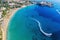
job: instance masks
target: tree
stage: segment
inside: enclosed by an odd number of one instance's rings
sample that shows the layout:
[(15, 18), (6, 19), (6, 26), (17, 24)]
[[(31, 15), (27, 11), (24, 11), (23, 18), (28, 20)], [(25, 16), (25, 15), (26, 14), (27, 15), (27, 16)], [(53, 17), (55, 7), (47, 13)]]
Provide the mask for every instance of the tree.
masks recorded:
[(2, 0), (0, 0), (0, 7), (1, 9)]
[(3, 18), (6, 14), (7, 13), (6, 10), (3, 10), (2, 16)]
[(0, 4), (1, 4), (1, 0), (0, 0)]
[(0, 40), (2, 40), (2, 34), (1, 25), (0, 28)]

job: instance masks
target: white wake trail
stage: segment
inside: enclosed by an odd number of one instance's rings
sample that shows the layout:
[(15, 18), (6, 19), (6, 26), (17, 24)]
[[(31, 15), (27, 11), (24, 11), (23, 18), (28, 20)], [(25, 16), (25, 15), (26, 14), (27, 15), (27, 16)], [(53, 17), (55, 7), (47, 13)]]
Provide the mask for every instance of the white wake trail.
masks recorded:
[(53, 34), (51, 33), (47, 33), (42, 30), (40, 22), (36, 19), (32, 18), (31, 19), (37, 22), (40, 30), (44, 35), (49, 37)]

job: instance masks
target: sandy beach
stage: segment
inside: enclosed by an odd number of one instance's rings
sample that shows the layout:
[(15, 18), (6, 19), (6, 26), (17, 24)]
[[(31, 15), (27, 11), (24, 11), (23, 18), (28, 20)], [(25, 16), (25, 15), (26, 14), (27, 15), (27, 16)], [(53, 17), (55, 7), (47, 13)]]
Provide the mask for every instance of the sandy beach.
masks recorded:
[(2, 29), (1, 27), (2, 31), (2, 40), (7, 40), (6, 36), (7, 32), (8, 24), (10, 20), (15, 13), (16, 12), (20, 9), (27, 6), (24, 6), (26, 5), (22, 6), (21, 8), (17, 8), (11, 9), (10, 10), (7, 14), (3, 19), (2, 26), (1, 24)]
[(12, 16), (14, 15), (16, 11), (20, 9), (21, 8), (14, 8), (16, 9), (11, 9), (7, 15), (7, 16), (3, 18), (2, 30), (3, 34), (2, 37), (3, 39), (1, 40), (6, 40), (6, 36), (8, 24)]

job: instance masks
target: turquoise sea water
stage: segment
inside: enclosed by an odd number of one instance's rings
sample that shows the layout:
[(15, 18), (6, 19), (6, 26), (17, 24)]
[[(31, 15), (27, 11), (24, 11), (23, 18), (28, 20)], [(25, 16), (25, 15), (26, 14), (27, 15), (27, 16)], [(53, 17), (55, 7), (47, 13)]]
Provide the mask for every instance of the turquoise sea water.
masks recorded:
[[(24, 8), (18, 10), (11, 19), (8, 26), (7, 33), (7, 40), (58, 40), (57, 36), (56, 38), (57, 33), (56, 32), (57, 32), (60, 31), (60, 18), (59, 20), (60, 16), (58, 13), (57, 13), (55, 8), (51, 8), (46, 6), (45, 7), (36, 5), (31, 5), (29, 6), (28, 6)], [(53, 36), (49, 37), (46, 36), (41, 33), (37, 23), (33, 20), (30, 18), (34, 18), (38, 20), (39, 20), (39, 21), (41, 24), (42, 29), (46, 32), (49, 33), (53, 33)], [(54, 34), (56, 33), (56, 35)]]

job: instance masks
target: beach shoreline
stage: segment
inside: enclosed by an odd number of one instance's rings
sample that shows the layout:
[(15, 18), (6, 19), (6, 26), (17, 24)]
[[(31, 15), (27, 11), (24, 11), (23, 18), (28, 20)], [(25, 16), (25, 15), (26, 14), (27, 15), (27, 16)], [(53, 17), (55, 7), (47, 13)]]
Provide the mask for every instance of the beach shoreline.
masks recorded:
[(11, 19), (16, 12), (22, 8), (27, 7), (25, 5), (19, 8), (10, 9), (10, 10), (7, 14), (3, 19), (2, 25), (1, 30), (2, 28), (2, 40), (7, 40), (7, 31), (8, 25)]
[(16, 12), (21, 8), (14, 8), (16, 9), (11, 9), (11, 11), (7, 14), (6, 18), (5, 16), (3, 20), (2, 31), (2, 40), (6, 40), (6, 36), (8, 25), (10, 20), (13, 16), (15, 13)]

